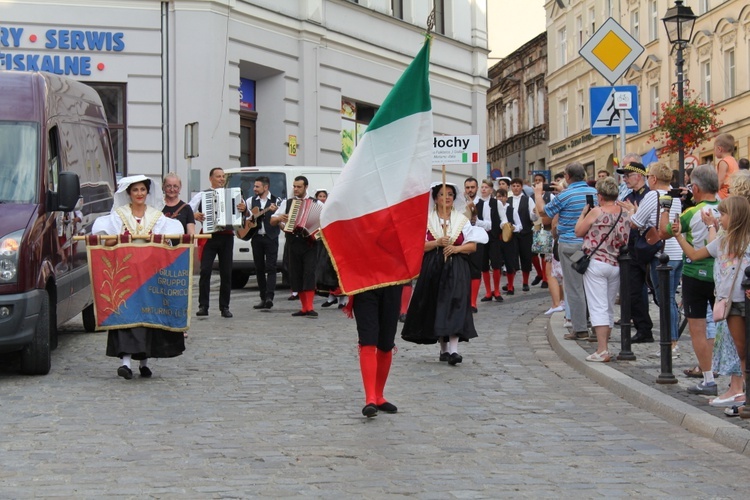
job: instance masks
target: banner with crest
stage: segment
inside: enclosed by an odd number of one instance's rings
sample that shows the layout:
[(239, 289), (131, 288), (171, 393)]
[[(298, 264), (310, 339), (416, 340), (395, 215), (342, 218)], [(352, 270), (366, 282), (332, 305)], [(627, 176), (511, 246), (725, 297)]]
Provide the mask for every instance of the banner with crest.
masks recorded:
[(194, 245), (189, 237), (184, 237), (181, 243), (171, 246), (161, 242), (131, 242), (125, 237), (114, 246), (106, 246), (95, 237), (90, 237), (87, 241), (88, 262), (92, 285), (97, 330), (138, 327), (150, 327), (173, 331), (187, 331), (190, 325), (193, 272), (193, 257)]

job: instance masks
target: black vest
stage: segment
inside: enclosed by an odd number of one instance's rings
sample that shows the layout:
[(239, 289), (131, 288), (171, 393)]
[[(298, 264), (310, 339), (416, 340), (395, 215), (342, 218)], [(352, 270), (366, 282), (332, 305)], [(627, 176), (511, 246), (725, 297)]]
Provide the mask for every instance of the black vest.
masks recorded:
[[(273, 239), (278, 238), (280, 231), (280, 227), (271, 225), (270, 223), (270, 219), (273, 213), (268, 212), (258, 217), (257, 222), (259, 226), (262, 225), (266, 236)], [(258, 196), (254, 196), (251, 201), (250, 208), (256, 207), (261, 211), (260, 199)], [(279, 198), (271, 194), (267, 200), (266, 207), (270, 206), (272, 204), (278, 204)]]
[[(491, 220), (491, 228), (489, 232), (490, 238), (494, 238), (497, 239), (501, 233), (501, 219), (497, 208), (498, 204), (497, 199), (490, 197), (489, 201)], [(478, 219), (483, 220), (483, 212), (484, 200), (480, 198), (476, 205)]]
[[(529, 212), (529, 198), (527, 195), (523, 194), (519, 203), (518, 211), (520, 220), (522, 224), (522, 227), (519, 234), (530, 234), (533, 230), (533, 224), (530, 217)], [(512, 211), (514, 198), (510, 197), (508, 204)], [(509, 220), (513, 220), (511, 211), (511, 216)]]

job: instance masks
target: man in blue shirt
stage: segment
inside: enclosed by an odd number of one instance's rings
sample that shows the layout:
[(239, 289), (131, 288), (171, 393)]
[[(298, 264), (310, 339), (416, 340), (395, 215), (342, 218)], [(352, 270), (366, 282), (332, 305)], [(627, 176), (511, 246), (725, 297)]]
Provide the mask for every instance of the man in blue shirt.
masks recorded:
[(583, 276), (574, 270), (571, 265), (572, 261), (571, 256), (582, 248), (583, 239), (575, 236), (575, 226), (586, 203), (586, 195), (593, 195), (596, 201), (596, 189), (588, 185), (586, 181), (586, 170), (580, 162), (572, 162), (565, 167), (565, 180), (568, 186), (564, 191), (558, 194), (549, 203), (545, 203), (543, 196), (542, 183), (537, 183), (534, 187), (537, 212), (551, 218), (559, 214), (558, 227), (558, 250), (563, 276), (563, 283), (565, 298), (570, 308), (573, 329), (570, 334), (564, 337), (569, 340), (588, 339), (586, 302), (583, 283)]

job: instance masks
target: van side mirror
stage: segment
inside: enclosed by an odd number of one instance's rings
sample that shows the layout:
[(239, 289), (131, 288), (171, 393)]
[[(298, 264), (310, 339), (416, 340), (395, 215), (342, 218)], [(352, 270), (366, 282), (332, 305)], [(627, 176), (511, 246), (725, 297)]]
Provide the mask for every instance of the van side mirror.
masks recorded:
[(58, 192), (48, 191), (47, 208), (47, 212), (58, 211), (62, 211), (67, 212), (74, 211), (76, 206), (79, 201), (80, 193), (80, 181), (78, 175), (72, 172), (60, 172), (58, 180)]

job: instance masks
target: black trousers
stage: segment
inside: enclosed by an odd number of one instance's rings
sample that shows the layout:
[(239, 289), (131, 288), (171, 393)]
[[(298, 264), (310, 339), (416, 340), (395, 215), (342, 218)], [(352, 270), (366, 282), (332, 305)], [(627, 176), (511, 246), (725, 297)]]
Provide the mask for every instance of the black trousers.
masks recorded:
[(316, 286), (315, 279), (315, 271), (317, 260), (317, 248), (314, 241), (310, 241), (311, 238), (288, 235), (286, 239), (286, 245), (289, 249), (289, 278), (292, 291), (297, 292), (315, 290)]
[(371, 290), (360, 293), (353, 297), (353, 312), (356, 320), (359, 342), (360, 346), (375, 346), (382, 351), (391, 351), (395, 345), (394, 341), (398, 325), (402, 285), (394, 285)]
[(273, 300), (275, 292), (277, 273), (277, 262), (279, 242), (278, 237), (274, 238), (270, 238), (269, 236), (256, 234), (251, 241), (252, 254), (256, 270), (256, 274), (261, 300)]
[(647, 270), (645, 265), (639, 264), (636, 260), (631, 258), (629, 271), (630, 283), (631, 319), (632, 318), (637, 334), (648, 337), (652, 335), (653, 323), (649, 313), (648, 290), (646, 283)]
[[(491, 236), (487, 244), (482, 245), (482, 259), (481, 272), (488, 272), (490, 269), (490, 265), (493, 270), (498, 270), (502, 268), (504, 264), (500, 247), (500, 240)], [(475, 253), (480, 253), (479, 247)]]
[(213, 263), (217, 255), (219, 260), (220, 283), (219, 306), (221, 310), (228, 309), (230, 300), (231, 286), (232, 261), (233, 257), (234, 233), (228, 234), (214, 233), (212, 237), (207, 242), (202, 253), (199, 287), (199, 306), (209, 308), (210, 281), (212, 272)]
[(531, 250), (533, 242), (533, 231), (528, 233), (516, 233), (513, 238), (517, 239), (518, 249), (518, 253), (520, 260), (520, 269), (524, 272), (530, 272), (532, 268), (532, 259), (533, 255)]

